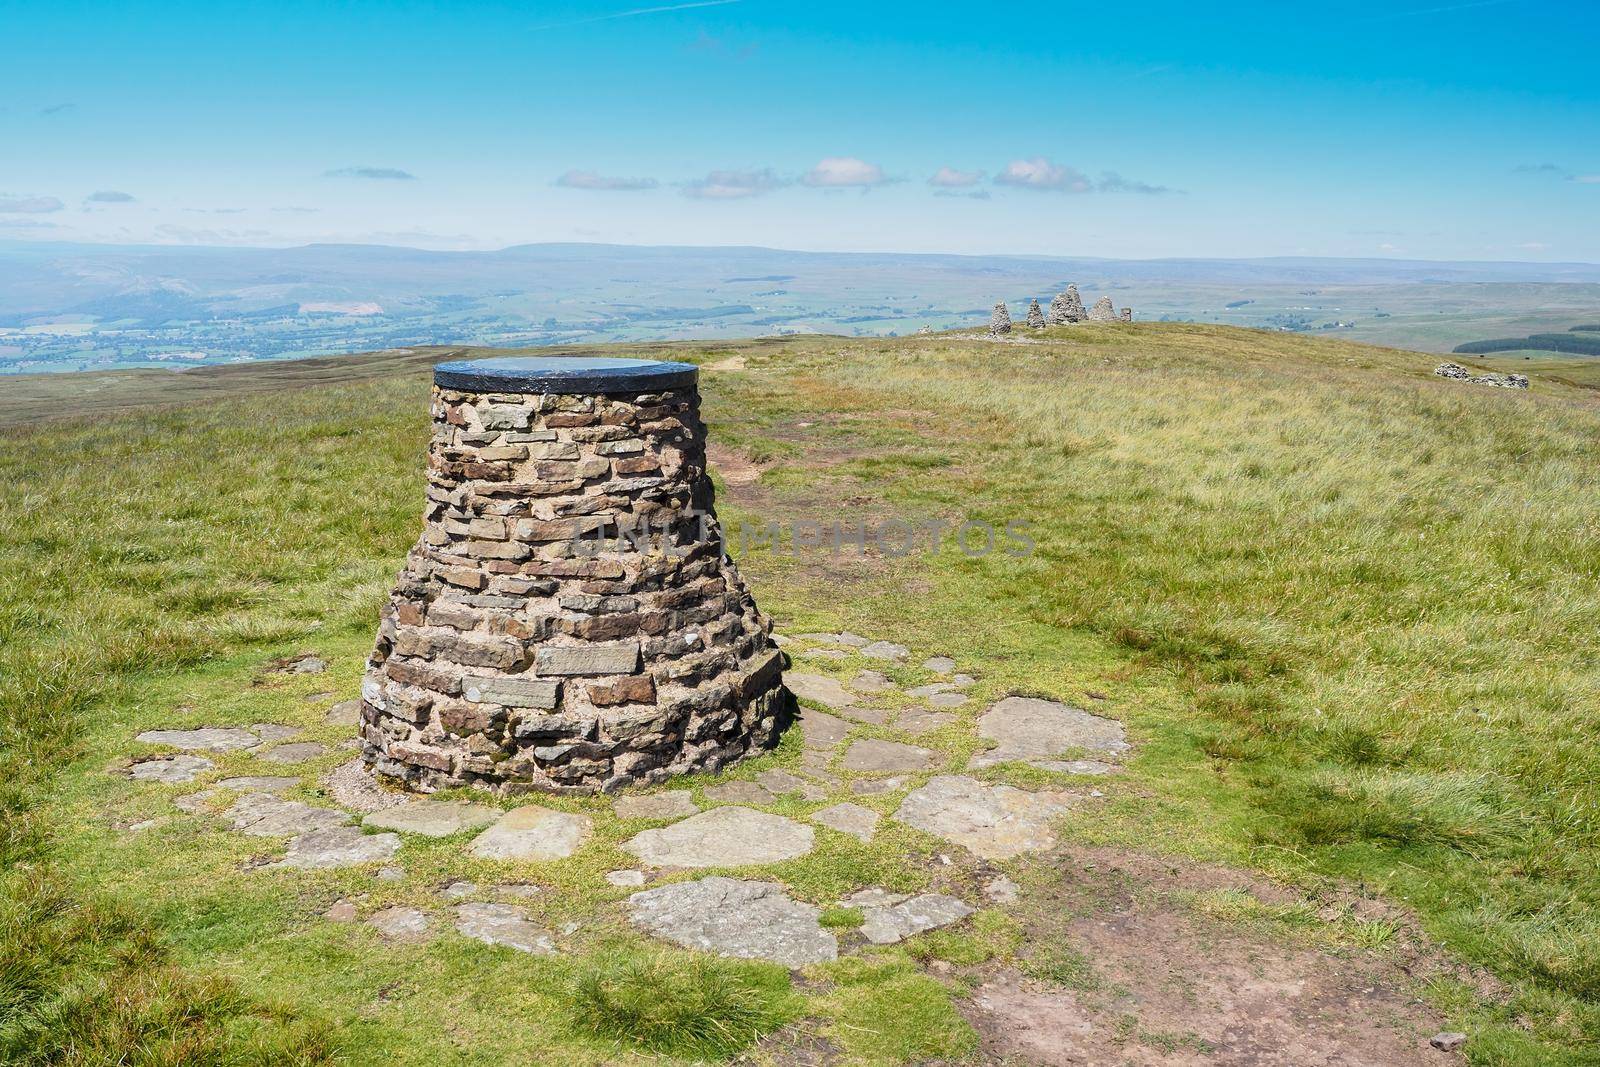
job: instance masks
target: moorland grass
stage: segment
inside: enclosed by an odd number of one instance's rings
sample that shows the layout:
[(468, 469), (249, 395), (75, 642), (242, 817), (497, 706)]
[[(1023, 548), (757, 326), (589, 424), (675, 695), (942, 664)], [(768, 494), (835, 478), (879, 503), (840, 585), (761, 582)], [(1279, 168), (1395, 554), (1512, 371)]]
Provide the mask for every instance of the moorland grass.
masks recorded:
[[(1594, 393), (1536, 373), (1531, 394), (1476, 389), (1431, 377), (1432, 357), (1219, 327), (1074, 327), (1043, 345), (1002, 345), (943, 336), (882, 342), (827, 338), (750, 345), (746, 371), (705, 374), (706, 412), (716, 438), (770, 465), (750, 495), (723, 494), (725, 519), (885, 515), (1030, 521), (1032, 557), (940, 555), (826, 564), (754, 546), (740, 560), (762, 603), (791, 631), (851, 627), (978, 665), (980, 701), (1015, 690), (1084, 701), (1101, 692), (1142, 746), (1125, 775), (1063, 829), (1085, 840), (1134, 844), (1252, 865), (1292, 881), (1342, 876), (1409, 903), (1444, 947), (1500, 976), (1503, 995), (1441, 982), (1432, 995), (1474, 1038), (1468, 1054), (1485, 1063), (1584, 1063), (1600, 1037), (1600, 775), (1595, 774), (1600, 602), (1600, 500), (1593, 491)], [(6, 430), (0, 458), (0, 846), (6, 903), (0, 946), (0, 1060), (101, 1063), (100, 1049), (139, 1049), (139, 1062), (423, 1061), (452, 1051), (464, 1032), (483, 1056), (539, 1053), (545, 1062), (604, 1063), (616, 1048), (562, 1026), (581, 967), (431, 948), (423, 970), (309, 921), (337, 895), (362, 890), (384, 903), (422, 900), (431, 879), (466, 873), (452, 843), (408, 845), (408, 882), (382, 890), (351, 875), (255, 878), (242, 893), (235, 866), (248, 849), (214, 832), (177, 826), (130, 845), (105, 822), (162, 810), (163, 790), (131, 791), (102, 768), (145, 725), (306, 715), (298, 693), (262, 680), (262, 662), (307, 647), (329, 655), (341, 690), (352, 688), (377, 607), (416, 529), (426, 425), (424, 377), (404, 376)], [(961, 1056), (974, 1046), (947, 988), (897, 949), (829, 965), (803, 1010), (854, 1063)], [(765, 871), (820, 907), (864, 883), (915, 892), (934, 843), (888, 823), (871, 847), (822, 831), (814, 859)], [(572, 865), (527, 872), (554, 887), (541, 919), (582, 918), (623, 894), (595, 886), (629, 831), (595, 805), (598, 842)], [(920, 942), (917, 950), (960, 962), (1027, 954), (999, 918)], [(647, 974), (652, 948), (610, 928), (591, 950)], [(930, 738), (958, 767), (974, 742), (955, 729)], [(1036, 787), (1049, 775), (1002, 766), (983, 775)]]

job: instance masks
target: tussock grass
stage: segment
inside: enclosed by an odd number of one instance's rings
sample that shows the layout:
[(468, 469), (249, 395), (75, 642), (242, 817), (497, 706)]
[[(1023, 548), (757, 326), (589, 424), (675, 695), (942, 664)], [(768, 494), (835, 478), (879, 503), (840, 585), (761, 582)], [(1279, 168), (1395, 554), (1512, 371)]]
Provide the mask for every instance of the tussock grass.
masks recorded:
[(796, 1018), (798, 999), (791, 992), (787, 974), (779, 967), (680, 954), (659, 953), (590, 967), (574, 980), (569, 996), (572, 1016), (581, 1030), (598, 1040), (686, 1058), (725, 1057), (742, 1050)]

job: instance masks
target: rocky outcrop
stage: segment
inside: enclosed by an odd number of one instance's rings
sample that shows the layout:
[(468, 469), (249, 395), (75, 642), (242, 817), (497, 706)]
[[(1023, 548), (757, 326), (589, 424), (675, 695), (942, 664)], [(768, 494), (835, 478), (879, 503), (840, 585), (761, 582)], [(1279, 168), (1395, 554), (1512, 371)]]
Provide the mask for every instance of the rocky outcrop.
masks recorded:
[(1097, 322), (1111, 322), (1116, 321), (1117, 315), (1110, 297), (1102, 296), (1092, 305), (1087, 314), (1088, 321)]
[(1012, 329), (1012, 324), (1006, 304), (1003, 302), (999, 302), (993, 307), (989, 332), (990, 336), (997, 336), (1009, 334)]
[(1447, 362), (1436, 367), (1433, 373), (1438, 376), (1467, 383), (1501, 388), (1528, 389), (1530, 384), (1527, 376), (1518, 374), (1504, 374), (1489, 372), (1475, 375), (1469, 368), (1453, 362)]
[(1044, 313), (1038, 301), (1034, 298), (1029, 305), (1026, 322), (1030, 328), (1043, 328), (1046, 324)]

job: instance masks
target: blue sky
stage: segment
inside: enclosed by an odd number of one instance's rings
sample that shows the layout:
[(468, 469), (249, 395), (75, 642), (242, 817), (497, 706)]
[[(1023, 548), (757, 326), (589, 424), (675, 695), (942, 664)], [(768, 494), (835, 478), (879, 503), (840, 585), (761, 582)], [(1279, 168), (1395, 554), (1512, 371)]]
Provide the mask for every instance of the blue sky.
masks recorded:
[(759, 0), (530, 4), (79, 4), (0, 1), (0, 239), (274, 245), (341, 241), (484, 249), (534, 241), (744, 244), (810, 249), (1036, 253), (1127, 257), (1305, 255), (1600, 261), (1600, 3), (1547, 0), (1349, 0), (1343, 3), (877, 4)]

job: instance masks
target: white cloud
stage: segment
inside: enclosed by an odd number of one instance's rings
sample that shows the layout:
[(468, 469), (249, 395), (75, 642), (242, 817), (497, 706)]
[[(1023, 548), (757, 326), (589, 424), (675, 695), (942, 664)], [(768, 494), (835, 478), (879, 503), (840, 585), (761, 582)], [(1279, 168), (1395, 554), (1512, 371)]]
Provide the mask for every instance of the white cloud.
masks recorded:
[(932, 176), (928, 180), (929, 185), (940, 188), (964, 188), (976, 185), (983, 177), (983, 171), (963, 171), (947, 166), (943, 166)]
[(1030, 159), (1011, 161), (994, 180), (997, 184), (1043, 191), (1059, 191), (1073, 193), (1087, 193), (1093, 190), (1093, 183), (1082, 173), (1074, 168), (1058, 165), (1041, 156)]
[(100, 203), (127, 203), (134, 202), (135, 197), (125, 192), (110, 190), (101, 190), (91, 194), (85, 199), (89, 202)]
[(1168, 187), (1127, 179), (1114, 172), (1104, 172), (1098, 184), (1099, 192), (1124, 192), (1148, 195), (1161, 195), (1175, 191)]
[(1590, 175), (1575, 175), (1569, 178), (1570, 181), (1582, 184), (1600, 184), (1600, 174), (1592, 174)]
[(327, 171), (324, 176), (338, 178), (355, 178), (373, 180), (394, 180), (407, 181), (416, 180), (415, 175), (401, 169), (385, 167), (354, 166)]
[(599, 191), (632, 191), (654, 189), (659, 183), (653, 178), (631, 178), (603, 176), (594, 171), (580, 170), (569, 170), (558, 178), (555, 184), (559, 187)]
[(807, 186), (822, 188), (868, 188), (885, 184), (889, 181), (881, 167), (854, 157), (828, 157), (819, 161), (800, 181)]
[(0, 213), (13, 214), (42, 214), (62, 210), (64, 206), (62, 201), (54, 197), (28, 197), (0, 195)]
[(716, 170), (709, 173), (706, 178), (693, 180), (684, 184), (683, 195), (693, 198), (717, 200), (743, 199), (768, 193), (787, 184), (770, 168), (747, 170)]

